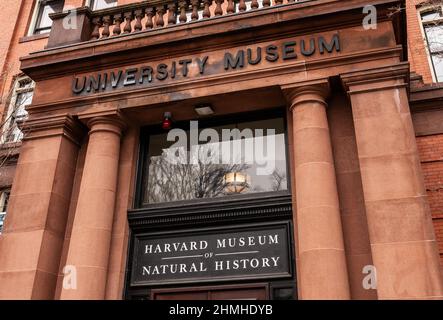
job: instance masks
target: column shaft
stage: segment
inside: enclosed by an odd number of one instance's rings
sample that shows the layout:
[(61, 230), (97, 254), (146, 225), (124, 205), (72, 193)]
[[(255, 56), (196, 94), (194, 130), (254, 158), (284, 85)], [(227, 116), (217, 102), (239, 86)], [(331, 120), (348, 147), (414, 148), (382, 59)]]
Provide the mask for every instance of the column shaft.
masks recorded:
[(379, 299), (424, 298), (443, 297), (442, 279), (440, 274), (438, 252), (424, 186), (413, 126), (409, 109), (407, 93), (403, 77), (397, 75), (392, 77), (377, 75), (377, 81), (363, 81), (370, 73), (344, 77), (350, 93), (363, 186), (373, 260), (377, 271), (377, 290)]
[(22, 145), (16, 171), (3, 233), (0, 238), (0, 299), (54, 299), (58, 271), (63, 243), (78, 150), (78, 140), (82, 135), (82, 126), (69, 116), (61, 116), (52, 118), (38, 119), (29, 119), (26, 123), (28, 135)]
[(76, 289), (62, 288), (61, 299), (104, 299), (105, 294), (111, 236), (117, 184), (120, 144), (123, 123), (116, 119), (104, 117), (97, 117), (88, 122), (88, 126), (91, 128), (84, 168), (74, 220), (67, 260), (67, 265), (75, 267), (77, 284)]
[(326, 111), (326, 102), (327, 88), (318, 85), (298, 88), (285, 91), (292, 111), (295, 179), (296, 188), (297, 226), (299, 241), (298, 247), (300, 262), (298, 269), (301, 280), (301, 299), (349, 299), (350, 295), (338, 197), (333, 157)]

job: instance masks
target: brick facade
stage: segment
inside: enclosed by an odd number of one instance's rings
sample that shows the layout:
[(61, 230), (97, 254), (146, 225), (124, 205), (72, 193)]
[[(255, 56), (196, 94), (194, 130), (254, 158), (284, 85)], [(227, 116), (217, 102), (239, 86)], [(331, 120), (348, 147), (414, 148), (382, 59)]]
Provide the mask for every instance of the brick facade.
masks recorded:
[[(19, 58), (32, 52), (44, 49), (47, 42), (47, 36), (29, 37), (27, 34), (32, 17), (35, 0), (9, 0), (0, 2), (0, 16), (4, 22), (0, 36), (0, 71), (3, 76), (0, 79), (0, 116), (6, 112), (7, 103), (14, 77), (21, 72)], [(425, 184), (431, 210), (436, 236), (439, 243), (440, 259), (443, 267), (443, 131), (439, 134), (426, 135), (417, 137), (417, 143), (421, 159)], [(424, 84), (431, 84), (433, 80), (423, 33), (420, 22), (419, 14), (416, 8), (424, 0), (406, 0), (406, 7), (408, 38), (408, 57), (412, 71), (422, 76)], [(85, 0), (65, 0), (65, 7), (78, 7), (84, 5)], [(119, 0), (118, 5), (136, 2), (132, 0)]]
[(418, 73), (423, 77), (424, 83), (432, 83), (433, 81), (428, 57), (427, 53), (427, 49), (423, 32), (420, 21), (420, 17), (417, 6), (426, 1), (420, 0), (410, 0), (406, 2), (408, 45), (408, 58), (411, 65), (411, 71)]
[(425, 184), (435, 228), (436, 237), (439, 243), (439, 248), (441, 260), (443, 266), (443, 134), (418, 137), (417, 140), (418, 147), (421, 158), (423, 174), (424, 174)]

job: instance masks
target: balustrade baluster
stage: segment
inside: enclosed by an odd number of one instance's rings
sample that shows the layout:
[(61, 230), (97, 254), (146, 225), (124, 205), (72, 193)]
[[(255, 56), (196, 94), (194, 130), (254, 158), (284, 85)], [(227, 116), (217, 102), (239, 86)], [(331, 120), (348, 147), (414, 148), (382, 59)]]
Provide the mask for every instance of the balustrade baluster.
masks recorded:
[(215, 16), (219, 16), (223, 14), (222, 5), (222, 3), (225, 1), (223, 0), (215, 0), (216, 4), (215, 13), (214, 11)]
[(192, 9), (191, 20), (194, 21), (199, 19), (198, 9), (199, 9), (200, 4), (200, 0), (191, 0)]
[(269, 0), (263, 0), (263, 7), (269, 7), (271, 5), (271, 1)]
[(239, 3), (239, 11), (242, 12), (246, 11), (247, 7), (246, 6), (245, 0), (240, 0)]
[(251, 5), (251, 9), (255, 9), (259, 8), (259, 4), (257, 0), (252, 0)]
[(156, 27), (162, 27), (164, 26), (164, 22), (163, 15), (164, 15), (166, 10), (164, 5), (160, 5), (156, 7), (157, 16), (156, 21)]
[(176, 19), (177, 21), (176, 14), (177, 7), (175, 2), (171, 3), (169, 3), (167, 4), (168, 12), (168, 24), (172, 24), (170, 25), (176, 24)]
[(179, 13), (180, 11), (179, 19), (180, 23), (186, 23), (187, 21), (187, 17), (186, 12), (189, 6), (187, 1), (186, 0), (182, 0), (180, 1), (179, 2)]
[(105, 17), (104, 15), (102, 19), (103, 23), (102, 38), (106, 38), (110, 36), (110, 25), (112, 24), (112, 20), (110, 15), (106, 15)]
[(154, 27), (153, 18), (155, 14), (155, 8), (153, 7), (148, 7), (146, 10), (147, 20), (145, 25), (146, 27), (146, 29), (152, 29)]
[(204, 5), (203, 18), (210, 18), (211, 16), (210, 9), (209, 9), (213, 1), (214, 0), (202, 0), (204, 1)]
[(121, 24), (123, 17), (124, 16), (120, 13), (113, 15), (114, 22), (113, 35), (114, 36), (120, 35), (121, 33)]
[(92, 19), (92, 23), (94, 26), (93, 31), (91, 35), (91, 39), (94, 40), (96, 40), (100, 38), (100, 27), (102, 26), (101, 22), (101, 18), (99, 17), (97, 17)]
[(123, 31), (123, 33), (127, 34), (132, 32), (132, 26), (131, 24), (133, 19), (133, 15), (132, 11), (130, 12), (126, 12), (124, 13), (124, 17), (126, 22)]
[(142, 29), (142, 24), (141, 20), (143, 19), (145, 12), (144, 14), (144, 9), (138, 9), (134, 11), (134, 13), (136, 20), (134, 27), (135, 32), (143, 30)]
[(226, 8), (226, 10), (228, 14), (230, 13), (234, 13), (235, 11), (234, 1), (232, 0), (228, 0), (227, 10)]
[(283, 0), (274, 0), (274, 4), (277, 5), (281, 5), (283, 2)]

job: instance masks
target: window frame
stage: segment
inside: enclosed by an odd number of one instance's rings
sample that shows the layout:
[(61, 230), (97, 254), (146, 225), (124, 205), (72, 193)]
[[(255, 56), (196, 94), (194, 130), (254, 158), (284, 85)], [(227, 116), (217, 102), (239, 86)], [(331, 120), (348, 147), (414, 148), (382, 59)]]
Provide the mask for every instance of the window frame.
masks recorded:
[[(3, 125), (0, 140), (0, 144), (16, 143), (22, 140), (20, 139), (9, 139), (11, 127), (13, 124), (17, 122), (17, 118), (14, 118), (13, 114), (16, 110), (16, 105), (18, 96), (23, 93), (34, 92), (35, 84), (33, 80), (27, 76), (17, 76), (14, 82), (12, 94), (10, 99), (8, 105), (6, 116), (3, 120)], [(26, 88), (20, 88), (20, 84), (28, 80), (32, 84)], [(27, 114), (25, 116), (20, 118), (26, 118)]]
[[(7, 208), (10, 197), (11, 188), (5, 188), (7, 189), (2, 189), (0, 192), (0, 204), (2, 211), (0, 211), (0, 234), (1, 234), (3, 229), (4, 223), (6, 216), (7, 212)], [(6, 209), (5, 206), (5, 204), (6, 205)]]
[(115, 5), (107, 7), (107, 8), (96, 9), (95, 7), (97, 3), (97, 0), (89, 0), (87, 1), (87, 5), (91, 10), (95, 11), (96, 10), (102, 10), (118, 6), (118, 0), (115, 0)]
[[(228, 124), (263, 120), (270, 118), (281, 118), (283, 122), (284, 135), (285, 141), (286, 169), (286, 177), (287, 189), (278, 191), (269, 191), (232, 195), (227, 198), (232, 199), (248, 199), (271, 196), (273, 195), (278, 196), (291, 194), (291, 187), (290, 160), (288, 134), (287, 115), (284, 111), (283, 107), (260, 110), (256, 112), (236, 114), (221, 116), (210, 118), (201, 118), (191, 119), (174, 124), (174, 128), (181, 128), (186, 130), (190, 121), (199, 120), (199, 128), (209, 128), (213, 126), (228, 125)], [(168, 202), (148, 203), (143, 203), (143, 178), (150, 166), (146, 166), (149, 152), (149, 136), (165, 132), (160, 125), (142, 127), (140, 131), (139, 148), (136, 173), (133, 209), (148, 209), (168, 207), (178, 207), (190, 204), (206, 203), (210, 202), (213, 203), (226, 201), (227, 197), (204, 198), (200, 198), (185, 200), (180, 200)], [(248, 119), (244, 121), (237, 121), (240, 119)]]
[[(40, 35), (47, 34), (49, 33), (52, 27), (52, 23), (50, 27), (46, 27), (42, 28), (37, 27), (41, 20), (43, 12), (43, 7), (47, 4), (51, 2), (55, 2), (58, 1), (62, 2), (62, 11), (63, 9), (65, 0), (35, 0), (34, 10), (33, 15), (31, 21), (30, 27), (28, 31), (28, 36)], [(47, 32), (40, 32), (42, 31), (46, 31), (47, 29)]]
[[(442, 49), (435, 52), (431, 50), (431, 46), (426, 29), (427, 27), (436, 23), (437, 22), (443, 29), (443, 5), (431, 5), (427, 6), (423, 6), (417, 10), (418, 17), (422, 34), (425, 44), (428, 62), (432, 76), (433, 82), (443, 82), (443, 79), (439, 79), (442, 81), (439, 81), (437, 71), (433, 59), (433, 55), (443, 55), (443, 43), (442, 45)], [(436, 19), (428, 21), (423, 21), (422, 15), (432, 11), (440, 11), (440, 17)]]

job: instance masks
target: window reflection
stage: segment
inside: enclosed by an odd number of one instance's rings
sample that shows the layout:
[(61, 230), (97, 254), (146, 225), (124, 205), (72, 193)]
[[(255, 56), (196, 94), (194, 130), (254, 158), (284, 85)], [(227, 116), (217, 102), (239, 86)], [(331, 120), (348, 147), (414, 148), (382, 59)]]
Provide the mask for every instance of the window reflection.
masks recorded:
[(438, 7), (421, 13), (422, 22), (425, 34), (427, 44), (429, 52), (431, 59), (431, 66), (433, 70), (435, 78), (438, 83), (443, 81), (443, 15), (441, 8), (442, 7)]
[[(197, 199), (223, 197), (241, 194), (287, 190), (286, 156), (284, 122), (282, 118), (240, 123), (208, 128), (200, 128), (196, 131), (188, 130), (182, 132), (181, 136), (186, 138), (182, 144), (176, 142), (181, 139), (177, 136), (172, 141), (168, 141), (168, 132), (149, 136), (148, 153), (145, 165), (143, 184), (142, 205), (148, 204)], [(193, 136), (198, 136), (201, 141), (196, 140)]]

